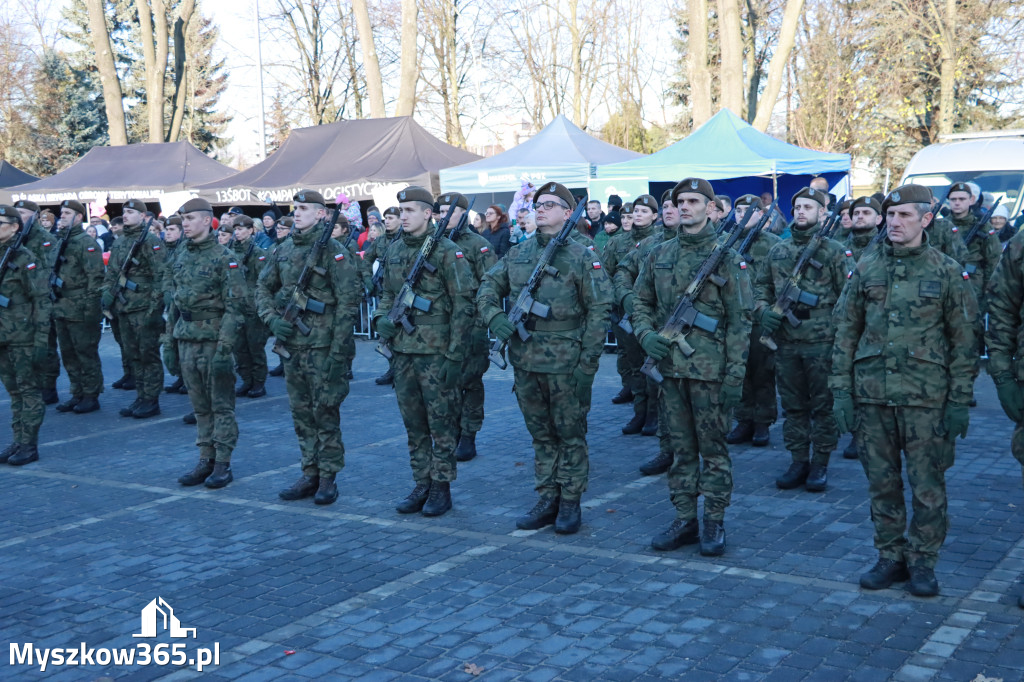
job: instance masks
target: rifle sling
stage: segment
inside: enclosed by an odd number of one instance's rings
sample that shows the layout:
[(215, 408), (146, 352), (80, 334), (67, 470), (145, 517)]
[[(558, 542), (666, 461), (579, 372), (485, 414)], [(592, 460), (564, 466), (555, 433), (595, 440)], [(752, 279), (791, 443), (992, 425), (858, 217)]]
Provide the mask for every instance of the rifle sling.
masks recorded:
[(531, 317), (525, 324), (526, 328), (531, 331), (552, 332), (558, 332), (575, 330), (582, 326), (582, 320), (579, 318), (564, 320), (546, 320), (534, 317)]

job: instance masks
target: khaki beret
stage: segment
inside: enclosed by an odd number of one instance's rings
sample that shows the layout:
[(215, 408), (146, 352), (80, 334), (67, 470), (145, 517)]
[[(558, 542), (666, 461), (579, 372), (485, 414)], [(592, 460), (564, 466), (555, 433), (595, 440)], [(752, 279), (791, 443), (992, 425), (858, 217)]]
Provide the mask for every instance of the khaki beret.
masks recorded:
[(140, 200), (136, 199), (131, 199), (124, 203), (122, 209), (131, 209), (135, 210), (139, 212), (145, 213), (148, 209), (145, 203)]
[(401, 213), (399, 207), (389, 207), (383, 212), (383, 216), (392, 215), (396, 217), (400, 217)]
[(177, 214), (173, 214), (167, 218), (166, 225), (175, 225), (180, 227), (183, 223), (181, 215), (176, 213)]
[(547, 182), (536, 190), (535, 198), (535, 202), (539, 202), (539, 198), (543, 195), (548, 195), (555, 196), (563, 200), (568, 206), (570, 210), (575, 210), (577, 202), (569, 190), (564, 185), (554, 182)]
[(886, 211), (887, 207), (910, 203), (918, 203), (931, 204), (933, 200), (933, 196), (931, 191), (927, 186), (916, 184), (909, 184), (898, 187), (889, 194), (882, 203), (882, 209)]
[(418, 202), (426, 204), (433, 208), (434, 201), (433, 197), (427, 189), (419, 186), (410, 186), (396, 193), (397, 198), (400, 203), (409, 202)]
[(703, 195), (710, 201), (714, 201), (716, 196), (712, 186), (708, 181), (700, 178), (686, 178), (678, 183), (672, 190), (672, 196), (674, 201), (680, 193), (697, 193)]
[(39, 208), (38, 204), (29, 200), (24, 200), (24, 199), (16, 202), (14, 205), (15, 208), (31, 210), (30, 211), (34, 212), (38, 212)]
[(644, 206), (656, 213), (659, 211), (660, 206), (652, 195), (646, 194), (638, 197), (634, 200), (633, 205), (634, 209), (638, 206)]
[(850, 206), (851, 215), (856, 208), (868, 208), (874, 211), (878, 214), (882, 214), (882, 208), (877, 200), (870, 196), (863, 196), (853, 200)]
[(294, 223), (294, 218), (285, 216), (278, 220), (278, 224), (289, 228), (293, 227)]
[(757, 208), (761, 208), (761, 200), (758, 195), (750, 194), (744, 194), (735, 200), (734, 205), (737, 206), (742, 206), (753, 205)]
[(337, 225), (345, 229), (349, 229), (350, 225), (348, 218), (344, 215), (339, 213), (338, 218), (335, 223)]
[(6, 205), (0, 205), (0, 216), (15, 219), (18, 225), (21, 226), (22, 222), (20, 214), (14, 206)]
[(812, 200), (818, 203), (823, 207), (827, 208), (830, 198), (828, 193), (826, 192), (809, 187), (805, 187), (795, 194), (792, 198), (791, 205), (795, 206), (796, 199), (804, 198)]
[(326, 206), (326, 202), (322, 194), (319, 192), (311, 190), (301, 190), (292, 197), (293, 202), (303, 203), (318, 204)]
[(852, 210), (853, 199), (847, 199), (841, 203), (839, 208), (840, 212)]
[(78, 213), (84, 217), (88, 214), (83, 204), (78, 201), (74, 200), (64, 200), (60, 205), (62, 209), (67, 208), (73, 211)]
[(231, 227), (237, 228), (241, 227), (247, 229), (253, 229), (254, 225), (254, 222), (252, 218), (248, 216), (243, 215), (234, 219)]
[(672, 190), (671, 188), (662, 193), (661, 199), (662, 205), (667, 201), (673, 201)]
[(453, 204), (457, 207), (465, 210), (468, 209), (469, 205), (468, 199), (462, 194), (455, 192), (451, 192), (440, 195), (437, 201), (440, 206), (452, 206)]
[[(632, 214), (633, 210), (633, 202), (627, 202), (622, 205), (620, 212), (623, 215), (628, 214)], [(674, 196), (673, 199), (674, 201)]]
[(964, 192), (971, 196), (975, 196), (973, 191), (969, 183), (963, 182), (958, 182), (951, 186), (947, 193), (947, 197), (954, 192)]
[(201, 198), (192, 198), (180, 207), (179, 213), (184, 214), (192, 212), (206, 212), (213, 213), (213, 208), (209, 201)]

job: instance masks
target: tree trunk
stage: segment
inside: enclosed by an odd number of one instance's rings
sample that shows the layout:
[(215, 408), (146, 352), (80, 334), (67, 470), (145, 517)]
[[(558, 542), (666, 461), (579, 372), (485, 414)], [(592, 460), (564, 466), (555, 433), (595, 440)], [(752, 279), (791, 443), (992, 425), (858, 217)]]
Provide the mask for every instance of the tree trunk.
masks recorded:
[(744, 49), (747, 56), (747, 67), (744, 79), (745, 101), (744, 117), (748, 123), (752, 122), (757, 109), (758, 92), (760, 83), (760, 61), (757, 48), (757, 34), (759, 27), (757, 10), (751, 0), (747, 0), (747, 30), (744, 36)]
[(939, 24), (942, 28), (939, 42), (941, 55), (940, 74), (939, 123), (938, 132), (939, 136), (953, 133), (955, 121), (955, 109), (956, 49), (957, 49), (956, 38), (957, 5), (956, 0), (946, 0), (944, 13), (942, 17), (937, 17)]
[(767, 129), (781, 88), (783, 74), (793, 48), (797, 29), (805, 0), (787, 0), (780, 33), (778, 45), (770, 63), (765, 88), (759, 103), (757, 113), (753, 125), (757, 129), (763, 132)]
[(743, 115), (744, 86), (743, 79), (743, 47), (738, 0), (718, 0), (719, 13), (718, 20), (721, 56), (720, 73), (720, 103), (723, 108), (728, 108), (739, 117)]
[(104, 0), (87, 0), (90, 31), (92, 35), (96, 65), (100, 76), (107, 118), (109, 139), (112, 146), (128, 144), (124, 111), (122, 101), (123, 97), (121, 85), (116, 69), (110, 39), (105, 20)]
[(167, 15), (164, 0), (153, 0), (152, 6), (148, 0), (136, 0), (135, 4), (139, 21), (141, 34), (146, 76), (146, 98), (148, 118), (148, 142), (164, 142), (164, 86), (167, 66), (168, 46)]
[(365, 80), (370, 107), (371, 118), (382, 118), (386, 116), (383, 93), (382, 78), (379, 63), (368, 12), (367, 0), (352, 0), (352, 8), (358, 32), (361, 49)]
[(689, 78), (691, 86), (690, 99), (693, 128), (697, 128), (711, 117), (712, 98), (711, 93), (711, 75), (708, 63), (708, 7), (707, 0), (688, 0), (689, 20), (688, 53)]
[(186, 93), (185, 82), (186, 55), (185, 42), (185, 34), (188, 29), (195, 6), (195, 0), (184, 0), (179, 8), (179, 15), (174, 25), (174, 95), (172, 103), (171, 124), (165, 141), (172, 142), (177, 141), (180, 134), (183, 118)]
[(400, 47), (401, 51), (400, 66), (400, 86), (396, 112), (396, 116), (411, 116), (415, 108), (415, 91), (418, 74), (417, 47), (417, 33), (418, 11), (416, 0), (401, 0), (401, 34)]

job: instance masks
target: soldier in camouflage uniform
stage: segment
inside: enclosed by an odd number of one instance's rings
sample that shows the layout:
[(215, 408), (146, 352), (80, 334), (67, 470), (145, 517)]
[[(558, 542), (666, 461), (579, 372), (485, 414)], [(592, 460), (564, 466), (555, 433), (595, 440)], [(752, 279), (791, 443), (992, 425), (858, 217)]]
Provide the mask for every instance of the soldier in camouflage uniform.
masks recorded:
[(70, 382), (72, 397), (55, 408), (60, 412), (88, 413), (99, 409), (98, 396), (103, 390), (102, 368), (98, 349), (102, 331), (99, 298), (104, 276), (104, 263), (99, 244), (82, 229), (87, 210), (79, 201), (67, 200), (60, 205), (59, 238), (54, 257), (55, 261), (61, 249), (61, 242), (65, 241), (63, 256), (58, 270), (56, 261), (52, 268), (62, 285), (50, 287), (54, 298), (53, 313), (61, 354)]
[(836, 237), (837, 241), (843, 242), (847, 241), (853, 229), (852, 210), (853, 199), (846, 199), (840, 205), (839, 220), (840, 218), (840, 228)]
[[(121, 417), (147, 418), (160, 414), (159, 395), (163, 386), (163, 368), (160, 355), (160, 339), (163, 326), (163, 279), (165, 267), (165, 251), (162, 241), (150, 232), (144, 222), (146, 207), (143, 202), (133, 199), (123, 205), (124, 226), (122, 236), (112, 246), (101, 296), (102, 308), (118, 317), (123, 346), (122, 351), (128, 354), (138, 398), (129, 406), (119, 411)], [(142, 231), (146, 233), (127, 277), (129, 283), (118, 287), (122, 266)], [(121, 296), (114, 296), (119, 288)]]
[[(760, 324), (755, 322), (752, 326), (741, 401), (735, 411), (736, 424), (726, 437), (727, 444), (737, 444), (749, 442), (758, 447), (766, 447), (769, 443), (769, 428), (777, 419), (776, 380), (775, 354), (758, 341), (763, 333)], [(768, 254), (781, 240), (777, 235), (762, 229), (754, 240), (744, 258), (752, 281), (766, 267)], [(756, 212), (747, 226), (747, 232), (761, 219), (764, 209), (758, 196), (748, 193), (737, 199), (735, 218), (738, 224), (745, 220), (747, 210)], [(746, 237), (746, 231), (740, 241)]]
[[(930, 247), (923, 226), (930, 218), (930, 190), (916, 184), (896, 188), (885, 200), (888, 238), (859, 261), (835, 315), (837, 329), (829, 384), (835, 395), (834, 413), (840, 429), (857, 431), (861, 459), (868, 481), (879, 562), (859, 580), (864, 589), (882, 589), (910, 578), (909, 592), (919, 597), (939, 594), (934, 569), (948, 526), (944, 473), (952, 463), (953, 448), (946, 446), (958, 435), (966, 437), (976, 364), (973, 326), (977, 312), (975, 299), (958, 263)], [(908, 531), (903, 489), (901, 452), (904, 458), (912, 495), (913, 515)]]
[[(996, 230), (987, 225), (980, 230), (969, 246), (965, 244), (968, 252), (963, 266), (970, 278), (971, 284), (978, 302), (979, 312), (977, 332), (979, 342), (984, 341), (984, 317), (987, 312), (987, 298), (985, 294), (986, 285), (991, 279), (1002, 253), (1002, 247)], [(971, 228), (978, 219), (971, 209), (977, 198), (973, 195), (969, 184), (960, 182), (953, 185), (947, 195), (951, 211), (950, 219), (962, 240), (966, 240)]]
[[(362, 261), (365, 275), (370, 278), (371, 283), (375, 280), (380, 281), (383, 277), (383, 271), (377, 272), (385, 266), (385, 252), (392, 243), (401, 237), (400, 210), (396, 207), (389, 207), (383, 213), (384, 233), (372, 242), (364, 251)], [(375, 379), (375, 385), (392, 385), (394, 378), (393, 370), (389, 362), (388, 370), (381, 376)], [(374, 297), (379, 295), (378, 286), (373, 286), (374, 290), (370, 292)]]
[[(701, 555), (718, 556), (725, 552), (724, 513), (730, 502), (732, 490), (732, 465), (725, 442), (730, 410), (740, 401), (750, 328), (751, 288), (749, 277), (735, 252), (727, 253), (716, 273), (725, 280), (721, 287), (708, 281), (694, 303), (699, 312), (719, 322), (714, 334), (694, 327), (685, 339), (695, 352), (686, 357), (680, 346), (659, 333), (707, 257), (716, 249), (722, 248), (706, 211), (715, 198), (711, 184), (701, 178), (687, 178), (675, 186), (671, 193), (681, 221), (677, 237), (654, 248), (645, 258), (635, 285), (634, 328), (646, 355), (656, 361), (664, 380), (661, 385), (661, 400), (674, 459), (668, 473), (669, 494), (677, 514), (670, 527), (652, 539), (652, 548), (664, 551), (699, 542)], [(697, 496), (704, 495), (704, 525), (702, 532), (697, 520)]]
[(514, 389), (535, 449), (535, 488), (540, 498), (532, 510), (515, 522), (519, 529), (539, 529), (554, 522), (556, 534), (575, 534), (581, 526), (580, 499), (588, 484), (589, 462), (586, 437), (593, 379), (597, 370), (607, 328), (613, 292), (612, 285), (595, 253), (571, 239), (555, 250), (550, 265), (558, 271), (557, 278), (546, 274), (534, 294), (536, 301), (551, 307), (545, 320), (531, 315), (525, 326), (532, 332), (528, 341), (522, 341), (502, 308), (502, 298), (516, 299), (536, 267), (544, 250), (574, 210), (577, 202), (567, 188), (553, 181), (537, 188), (535, 202), (538, 229), (534, 237), (516, 245), (485, 276), (477, 297), (477, 310), (497, 337), (509, 341), (508, 355), (515, 372)]
[[(28, 232), (24, 236), (22, 244), (40, 259), (39, 266), (45, 268), (48, 273), (52, 267), (57, 241), (56, 237), (37, 218), (40, 209), (36, 203), (28, 200), (19, 200), (14, 204), (22, 220), (22, 224), (29, 227)], [(60, 402), (56, 387), (56, 383), (60, 373), (60, 358), (58, 354), (57, 336), (55, 323), (51, 320), (47, 343), (48, 349), (46, 361), (42, 367), (40, 383), (42, 389), (44, 404), (54, 404)]]
[[(51, 315), (47, 270), (41, 264), (38, 256), (23, 245), (10, 254), (0, 287), (0, 295), (7, 299), (7, 306), (0, 309), (0, 378), (11, 399), (11, 419), (14, 441), (0, 453), (0, 460), (18, 466), (38, 460), (38, 433), (45, 414), (45, 408), (39, 386), (39, 379), (47, 354), (47, 344)], [(0, 258), (12, 247), (22, 223), (18, 210), (11, 206), (0, 205)]]
[(806, 187), (793, 197), (794, 219), (790, 237), (782, 240), (770, 250), (755, 282), (755, 314), (765, 334), (774, 335), (778, 345), (776, 356), (778, 390), (786, 415), (783, 427), (784, 442), (792, 457), (791, 467), (775, 481), (779, 489), (792, 489), (804, 484), (808, 491), (821, 492), (827, 488), (827, 467), (831, 453), (837, 445), (838, 434), (831, 409), (832, 397), (827, 384), (835, 331), (832, 320), (833, 309), (854, 266), (852, 258), (841, 244), (831, 239), (823, 240), (812, 256), (820, 267), (811, 264), (806, 267), (798, 283), (799, 289), (818, 297), (816, 305), (797, 304), (792, 313), (802, 323), (795, 327), (772, 308), (791, 275), (796, 262), (824, 217), (829, 195), (819, 190)]
[(163, 359), (172, 373), (182, 373), (197, 422), (199, 458), (196, 468), (177, 479), (182, 486), (194, 486), (202, 483), (209, 488), (221, 488), (232, 482), (231, 456), (237, 442), (238, 429), (234, 411), (235, 403), (232, 352), (242, 321), (246, 287), (239, 263), (234, 254), (218, 243), (212, 231), (213, 208), (206, 200), (197, 198), (186, 202), (181, 208), (185, 244), (176, 248), (163, 285), (170, 298)]
[[(284, 216), (277, 221), (273, 243), (268, 249), (270, 260), (276, 255), (277, 248), (287, 240), (290, 236), (293, 228), (294, 222), (293, 218), (289, 216)], [(268, 372), (268, 376), (275, 376), (280, 377), (284, 375), (284, 369), (285, 363), (281, 359), (276, 367)]]
[[(988, 284), (989, 323), (986, 338), (989, 357), (988, 370), (996, 385), (999, 401), (1007, 415), (1015, 425), (1011, 441), (1011, 453), (1021, 464), (1024, 476), (1024, 347), (1024, 259), (1024, 232), (1018, 232), (1008, 243)], [(1024, 609), (1024, 592), (1018, 597), (1018, 605)]]
[[(468, 349), (459, 384), (458, 407), (456, 411), (460, 436), (455, 452), (456, 460), (462, 462), (472, 460), (477, 454), (475, 439), (476, 433), (481, 429), (484, 416), (484, 385), (482, 379), (490, 364), (488, 357), (489, 344), (486, 325), (477, 314), (474, 306), (474, 323), (468, 343)], [(468, 225), (454, 241), (465, 256), (473, 271), (474, 279), (479, 283), (485, 274), (497, 261), (490, 247), (490, 242), (470, 229)], [(449, 223), (449, 237), (459, 222), (462, 215), (468, 208), (468, 201), (463, 195), (456, 193), (447, 193), (438, 198), (443, 220), (452, 209), (454, 213)], [(471, 293), (475, 300), (476, 289)]]
[[(167, 218), (164, 231), (164, 245), (166, 252), (165, 281), (176, 252), (177, 247), (184, 243), (182, 236), (182, 220), (180, 214), (176, 213)], [(173, 383), (163, 389), (169, 393), (188, 393), (184, 386), (183, 380), (179, 374)], [(170, 292), (165, 290), (164, 306), (167, 310), (170, 306)], [(175, 343), (173, 339), (164, 342)]]
[(388, 316), (425, 241), (435, 228), (432, 222), (433, 196), (423, 187), (411, 186), (397, 193), (402, 216), (402, 238), (388, 247), (380, 303), (373, 317), (377, 333), (391, 349), (396, 396), (408, 437), (410, 460), (415, 486), (408, 496), (397, 505), (396, 510), (403, 514), (421, 512), (426, 516), (441, 516), (452, 507), (450, 485), (457, 477), (456, 445), (460, 401), (459, 388), (467, 350), (466, 340), (471, 338), (474, 322), (472, 293), (479, 285), (462, 250), (444, 236), (438, 240), (427, 261), (433, 269), (425, 267), (413, 288), (414, 294), (430, 302), (429, 312), (410, 310), (411, 332), (391, 320)]
[(353, 358), (350, 351), (354, 329), (353, 309), (357, 307), (361, 288), (358, 265), (353, 254), (335, 240), (328, 240), (317, 262), (310, 264), (316, 269), (304, 294), (326, 306), (323, 314), (306, 311), (299, 316), (311, 330), (309, 336), (298, 333), (295, 324), (285, 319), (282, 313), (295, 291), (297, 281), (306, 264), (311, 249), (327, 226), (325, 199), (319, 192), (304, 190), (294, 195), (294, 226), (291, 236), (273, 251), (257, 282), (256, 303), (258, 314), (283, 349), (286, 385), (296, 433), (301, 451), (302, 478), (278, 495), (285, 500), (299, 500), (313, 495), (315, 504), (331, 504), (338, 498), (336, 475), (344, 466), (344, 448), (340, 426), (340, 406), (349, 392), (348, 374)]
[(235, 220), (232, 247), (245, 280), (247, 291), (243, 307), (243, 319), (238, 338), (234, 344), (236, 370), (243, 383), (235, 391), (235, 395), (258, 398), (266, 395), (265, 383), (268, 371), (266, 344), (269, 337), (269, 330), (256, 313), (255, 294), (257, 280), (267, 261), (267, 252), (256, 244), (254, 237), (254, 225), (252, 219), (246, 216)]

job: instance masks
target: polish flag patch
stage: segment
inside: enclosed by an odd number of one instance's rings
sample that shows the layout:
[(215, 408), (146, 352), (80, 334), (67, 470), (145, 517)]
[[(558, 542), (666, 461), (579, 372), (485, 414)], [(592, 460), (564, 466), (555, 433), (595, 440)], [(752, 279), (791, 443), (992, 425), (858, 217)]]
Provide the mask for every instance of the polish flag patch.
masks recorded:
[(458, 259), (464, 258), (464, 256), (463, 252), (459, 251), (456, 251), (455, 254), (456, 258), (460, 258)]
[(600, 262), (593, 262), (592, 265), (593, 269), (601, 269), (601, 265)]
[(965, 280), (969, 280), (970, 278), (969, 273), (965, 271), (963, 271), (962, 274), (963, 279)]
[(334, 259), (336, 262), (344, 260), (345, 257), (343, 253), (339, 253), (334, 256)]
[(852, 270), (848, 272), (847, 279), (851, 279), (852, 277), (853, 272)]
[(236, 269), (238, 266), (237, 262), (229, 262), (228, 265), (229, 269)]
[(745, 261), (741, 261), (739, 265), (740, 269), (743, 270), (747, 269), (747, 264)]
[(958, 232), (958, 228), (954, 226), (953, 228), (952, 226), (952, 232), (956, 233)]
[(851, 250), (847, 250), (846, 249), (845, 254), (847, 257), (852, 257), (853, 255)]
[(485, 246), (483, 247), (481, 247), (480, 250), (481, 253), (485, 253), (489, 252), (489, 247)]
[(159, 245), (154, 245), (153, 248), (154, 251), (156, 251), (160, 250), (161, 246)]
[(89, 247), (88, 249), (87, 247), (87, 252), (95, 252), (96, 249), (93, 247)]
[(263, 261), (265, 260), (265, 256), (259, 256), (258, 259), (258, 261)]
[(594, 251), (594, 246), (588, 246), (587, 248), (592, 251)]
[(993, 235), (996, 234), (996, 230), (993, 229), (989, 231), (989, 235)]
[(47, 241), (45, 242), (43, 242), (42, 245), (43, 247), (47, 247), (51, 246), (51, 242)]
[(26, 266), (27, 271), (28, 270), (32, 270), (36, 268), (36, 264), (33, 262)]

